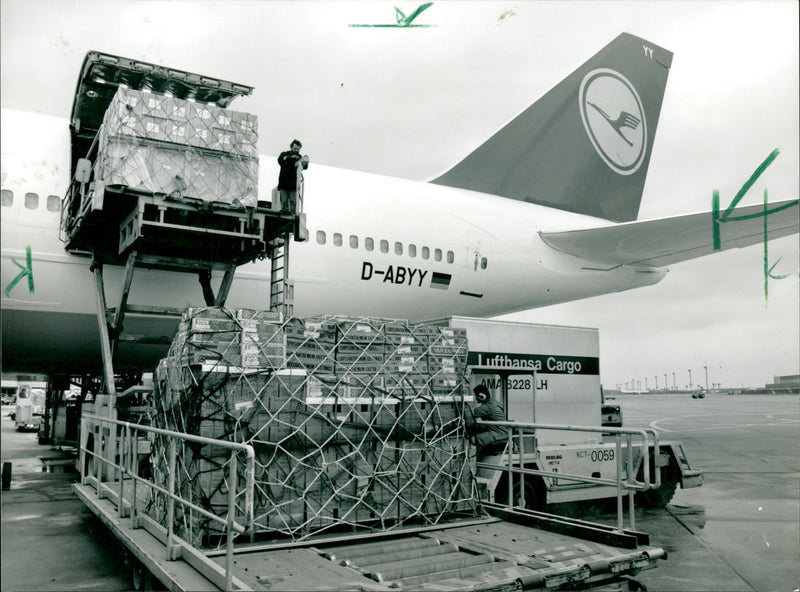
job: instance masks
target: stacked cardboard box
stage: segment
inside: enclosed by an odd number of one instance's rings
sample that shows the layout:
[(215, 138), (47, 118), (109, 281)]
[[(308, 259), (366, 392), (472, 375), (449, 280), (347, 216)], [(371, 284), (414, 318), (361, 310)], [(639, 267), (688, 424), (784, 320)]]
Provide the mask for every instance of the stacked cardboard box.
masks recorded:
[(314, 374), (334, 374), (336, 335), (336, 324), (331, 321), (289, 318), (284, 326), (288, 351), (287, 366), (291, 368), (300, 368), (305, 369)]
[[(168, 357), (161, 361), (156, 373), (156, 417), (161, 427), (226, 440), (250, 443), (256, 449), (255, 488), (252, 511), (256, 534), (302, 538), (335, 528), (389, 529), (413, 520), (434, 523), (455, 512), (474, 512), (471, 448), (465, 436), (463, 417), (465, 387), (466, 337), (463, 331), (374, 318), (324, 317), (283, 320), (274, 313), (210, 308), (186, 310)], [(178, 487), (196, 503), (220, 515), (227, 514), (226, 456), (217, 458), (218, 451), (189, 447), (181, 453)], [(180, 533), (203, 545), (221, 531), (218, 526), (185, 510), (175, 514)], [(242, 495), (237, 502), (237, 522), (246, 523), (251, 511)], [(163, 470), (167, 453), (166, 444), (154, 443), (154, 455)], [(162, 499), (153, 514), (164, 517)], [(243, 468), (240, 464), (239, 485), (244, 483)]]
[(217, 308), (190, 309), (184, 313), (168, 355), (180, 357), (179, 363), (185, 367), (210, 364), (226, 368), (244, 368), (275, 369), (284, 367), (286, 358), (286, 341), (280, 322), (282, 317), (277, 313), (265, 312), (242, 309), (235, 311)]
[(257, 119), (255, 115), (227, 110), (213, 105), (201, 104), (154, 93), (148, 93), (120, 87), (107, 110), (100, 133), (95, 178), (109, 185), (123, 185), (152, 192), (180, 195), (208, 201), (252, 207), (256, 206), (258, 184)]

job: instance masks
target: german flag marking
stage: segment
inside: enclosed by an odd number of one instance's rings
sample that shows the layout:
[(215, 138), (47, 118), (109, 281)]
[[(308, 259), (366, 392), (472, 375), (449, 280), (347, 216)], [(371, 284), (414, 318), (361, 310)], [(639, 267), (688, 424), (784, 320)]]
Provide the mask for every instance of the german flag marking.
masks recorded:
[(443, 289), (445, 290), (449, 288), (450, 283), (452, 275), (448, 274), (433, 272), (431, 282), (431, 288), (439, 289)]

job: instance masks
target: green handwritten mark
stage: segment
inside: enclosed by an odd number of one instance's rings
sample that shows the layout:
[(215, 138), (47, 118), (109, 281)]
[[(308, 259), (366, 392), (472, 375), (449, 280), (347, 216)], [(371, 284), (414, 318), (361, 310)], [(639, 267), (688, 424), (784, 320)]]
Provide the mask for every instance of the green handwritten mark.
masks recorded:
[(26, 245), (26, 265), (24, 266), (15, 259), (11, 259), (13, 264), (20, 268), (20, 272), (7, 286), (4, 291), (7, 298), (15, 286), (23, 279), (27, 276), (28, 282), (28, 288), (30, 293), (34, 293), (34, 281), (32, 267), (32, 253), (30, 245)]
[(416, 9), (408, 17), (397, 7), (395, 7), (396, 14), (397, 24), (404, 27), (410, 26), (414, 19), (433, 4), (433, 2), (429, 2), (421, 5)]
[(768, 283), (770, 278), (777, 280), (784, 279), (790, 276), (792, 274), (786, 274), (777, 276), (773, 274), (773, 271), (780, 262), (782, 258), (781, 256), (770, 268), (769, 263), (768, 252), (767, 229), (768, 194), (766, 189), (764, 191), (764, 211), (763, 218), (764, 240), (764, 285), (765, 305), (768, 305)]
[(396, 24), (350, 24), (349, 27), (393, 28), (421, 28), (430, 27), (436, 25), (426, 25), (412, 24), (413, 22), (420, 14), (431, 6), (434, 2), (426, 2), (415, 9), (412, 13), (407, 16), (405, 14), (400, 8), (395, 7), (395, 12)]
[(768, 256), (768, 231), (767, 216), (791, 207), (797, 206), (799, 202), (795, 201), (772, 209), (768, 209), (768, 191), (764, 189), (764, 206), (762, 212), (743, 216), (732, 216), (733, 211), (746, 193), (765, 170), (777, 157), (780, 153), (779, 149), (775, 149), (758, 167), (737, 193), (730, 205), (724, 213), (720, 214), (719, 190), (712, 190), (712, 223), (713, 251), (721, 250), (720, 224), (727, 222), (734, 222), (763, 217), (764, 249), (764, 284), (765, 302), (768, 302), (768, 282), (770, 278), (778, 280), (787, 278), (792, 274), (780, 275), (774, 275), (773, 271), (780, 261), (780, 257), (770, 268)]

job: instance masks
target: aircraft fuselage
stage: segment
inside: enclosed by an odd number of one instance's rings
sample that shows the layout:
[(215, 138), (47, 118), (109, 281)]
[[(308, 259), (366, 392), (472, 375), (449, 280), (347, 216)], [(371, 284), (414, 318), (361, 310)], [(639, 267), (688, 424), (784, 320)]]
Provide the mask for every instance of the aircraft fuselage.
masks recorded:
[[(289, 269), (294, 285), (295, 315), (338, 314), (376, 316), (417, 320), (451, 315), (492, 316), (652, 284), (662, 278), (665, 271), (627, 267), (599, 270), (588, 261), (556, 251), (540, 240), (539, 227), (570, 229), (610, 224), (603, 220), (461, 189), (332, 168), (313, 163), (305, 174), (305, 202), (309, 241), (291, 243)], [(88, 258), (67, 254), (59, 237), (59, 203), (69, 182), (68, 126), (64, 120), (33, 114), (3, 111), (2, 296), (4, 371), (34, 365), (40, 371), (70, 368), (99, 368), (97, 305)], [(181, 307), (203, 306), (202, 292), (196, 275), (137, 270), (129, 303)], [(263, 261), (240, 266), (226, 305), (232, 307), (268, 309), (269, 261)], [(174, 331), (175, 321), (132, 315), (126, 320), (126, 332), (168, 334)], [(141, 346), (127, 354), (122, 345), (118, 356), (134, 365), (151, 364), (165, 353), (164, 346)], [(279, 169), (273, 157), (261, 156), (260, 195), (269, 196)], [(122, 268), (106, 266), (106, 298), (110, 307), (120, 298)]]

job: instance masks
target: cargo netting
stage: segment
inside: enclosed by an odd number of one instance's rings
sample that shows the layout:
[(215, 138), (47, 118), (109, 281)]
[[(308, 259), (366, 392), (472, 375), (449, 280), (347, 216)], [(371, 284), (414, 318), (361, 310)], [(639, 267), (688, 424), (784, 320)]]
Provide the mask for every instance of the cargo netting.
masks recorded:
[(257, 203), (258, 176), (257, 119), (255, 115), (224, 109), (213, 105), (193, 102), (155, 93), (146, 93), (120, 86), (106, 112), (99, 135), (98, 156), (95, 166), (95, 179), (108, 185), (121, 185), (145, 191), (245, 207), (255, 207)]
[[(467, 397), (465, 375), (467, 347), (465, 330), (384, 319), (327, 316), (283, 321), (277, 313), (213, 308), (187, 309), (167, 357), (160, 362), (155, 375), (155, 422), (158, 427), (253, 445), (256, 455), (254, 500), (244, 499), (244, 467), (238, 464), (236, 519), (252, 537), (300, 540), (326, 532), (383, 531), (409, 524), (433, 525), (456, 515), (477, 515), (474, 475), (474, 451), (465, 434), (464, 402)], [(181, 495), (219, 516), (227, 516), (226, 451), (187, 443), (178, 453), (177, 489)], [(198, 546), (213, 546), (221, 529), (212, 521), (176, 507), (175, 526), (180, 535)], [(167, 447), (156, 438), (152, 447), (152, 466), (157, 483), (166, 484)], [(165, 497), (155, 494), (150, 512), (164, 523)]]

